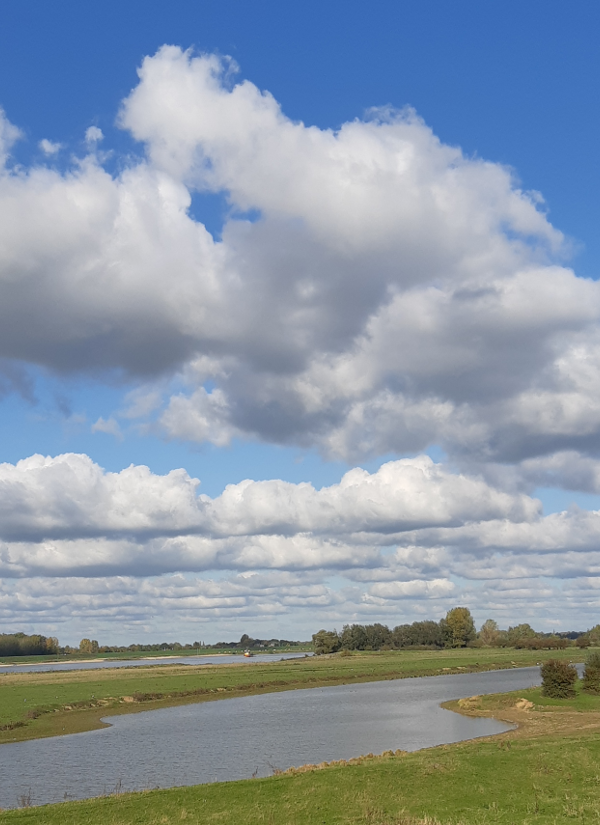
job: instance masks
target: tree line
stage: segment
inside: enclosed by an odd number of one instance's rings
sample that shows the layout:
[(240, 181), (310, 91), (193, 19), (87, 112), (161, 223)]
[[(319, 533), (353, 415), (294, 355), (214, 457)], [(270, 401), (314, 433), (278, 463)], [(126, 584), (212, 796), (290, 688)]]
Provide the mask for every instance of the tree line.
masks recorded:
[(587, 631), (572, 631), (558, 634), (537, 632), (527, 623), (518, 624), (505, 630), (500, 629), (494, 620), (488, 618), (478, 632), (468, 607), (454, 607), (438, 622), (427, 620), (399, 625), (391, 629), (387, 626), (379, 623), (368, 625), (355, 624), (343, 626), (341, 632), (321, 630), (312, 636), (316, 655), (336, 652), (342, 650), (385, 650), (414, 648), (506, 647), (532, 649), (562, 649), (574, 644), (581, 648), (600, 645), (600, 624)]
[(0, 633), (0, 656), (54, 655), (59, 654), (71, 655), (80, 654), (91, 655), (107, 653), (162, 652), (198, 652), (205, 650), (225, 649), (240, 650), (250, 649), (254, 650), (293, 647), (310, 644), (306, 642), (294, 641), (273, 638), (269, 639), (254, 638), (244, 633), (238, 642), (220, 642), (208, 645), (201, 641), (190, 643), (171, 642), (153, 643), (135, 643), (128, 645), (102, 645), (96, 639), (83, 638), (77, 648), (69, 645), (60, 646), (58, 639), (36, 634), (30, 635), (20, 632), (14, 633)]
[(55, 654), (59, 652), (59, 645), (57, 637), (48, 637), (41, 635), (28, 635), (21, 632), (10, 634), (0, 634), (0, 656), (25, 656)]
[(238, 642), (217, 642), (214, 646), (215, 648), (236, 649), (258, 649), (269, 648), (292, 647), (304, 644), (303, 642), (272, 638), (270, 639), (264, 639), (252, 638), (247, 634), (243, 634)]

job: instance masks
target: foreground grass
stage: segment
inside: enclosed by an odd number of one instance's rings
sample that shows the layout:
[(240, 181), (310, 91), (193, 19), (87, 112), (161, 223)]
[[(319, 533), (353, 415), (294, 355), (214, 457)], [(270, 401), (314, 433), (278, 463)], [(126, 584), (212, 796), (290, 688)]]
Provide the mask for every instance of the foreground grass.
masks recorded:
[(349, 825), (413, 825), (436, 822), (442, 825), (552, 825), (559, 823), (599, 823), (600, 815), (600, 711), (592, 730), (527, 737), (518, 731), (497, 738), (430, 749), (410, 754), (353, 760), (351, 764), (322, 767), (276, 777), (106, 797), (87, 801), (11, 811), (0, 814), (1, 825), (143, 825), (169, 825), (184, 822), (188, 825)]
[(440, 651), (395, 651), (288, 660), (263, 664), (246, 663), (212, 666), (166, 665), (143, 667), (46, 673), (18, 673), (0, 674), (0, 743), (86, 731), (102, 727), (101, 717), (182, 704), (283, 690), (457, 672), (470, 672), (531, 665), (550, 657), (577, 658), (578, 651), (521, 651), (501, 649), (471, 649)]

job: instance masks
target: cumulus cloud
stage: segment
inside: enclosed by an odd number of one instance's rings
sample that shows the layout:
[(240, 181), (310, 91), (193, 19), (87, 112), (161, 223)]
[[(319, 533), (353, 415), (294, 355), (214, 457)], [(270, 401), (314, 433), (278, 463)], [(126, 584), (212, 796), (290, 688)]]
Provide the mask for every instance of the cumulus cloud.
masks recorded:
[(384, 583), (377, 583), (370, 588), (369, 593), (372, 597), (388, 600), (392, 600), (419, 597), (433, 598), (440, 597), (446, 597), (451, 594), (457, 589), (453, 582), (443, 579), (434, 579), (430, 581), (424, 581), (420, 580)]
[(48, 156), (53, 156), (57, 154), (61, 150), (62, 146), (59, 142), (53, 142), (45, 138), (39, 141), (39, 146), (43, 153)]
[(120, 440), (123, 440), (123, 435), (119, 425), (115, 418), (111, 416), (107, 420), (100, 416), (91, 428), (92, 433), (100, 432), (111, 435)]
[(115, 536), (131, 538), (170, 536), (203, 535), (215, 539), (229, 540), (235, 537), (274, 536), (291, 538), (313, 536), (337, 539), (356, 535), (377, 537), (378, 544), (391, 534), (435, 527), (458, 527), (468, 523), (501, 519), (529, 523), (539, 515), (540, 503), (522, 494), (508, 494), (491, 487), (482, 480), (452, 473), (425, 456), (389, 462), (372, 474), (357, 468), (345, 474), (340, 483), (318, 490), (308, 483), (295, 484), (279, 480), (257, 482), (249, 480), (227, 486), (222, 495), (214, 499), (198, 494), (199, 479), (191, 478), (183, 468), (163, 476), (155, 475), (145, 466), (132, 466), (118, 473), (105, 472), (86, 455), (66, 454), (55, 458), (36, 455), (15, 464), (0, 464), (0, 539), (12, 541), (43, 541), (51, 538), (68, 540)]
[[(110, 175), (92, 149), (103, 135), (96, 126), (85, 133), (90, 152), (65, 173), (42, 167), (4, 171), (0, 185), (0, 356), (64, 371), (119, 370), (144, 383), (140, 393), (161, 398), (151, 409), (167, 437), (223, 445), (243, 436), (318, 448), (326, 455), (347, 459), (390, 452), (417, 452), (436, 442), (461, 461), (514, 461), (597, 444), (600, 431), (597, 350), (600, 286), (577, 276), (560, 263), (564, 240), (541, 209), (539, 195), (522, 192), (510, 170), (443, 144), (412, 110), (373, 112), (334, 131), (289, 120), (273, 97), (248, 81), (237, 82), (232, 61), (165, 46), (141, 64), (138, 85), (123, 102), (118, 123), (142, 144), (143, 156)], [(231, 206), (218, 240), (189, 211), (195, 192), (223, 193)], [(2, 144), (5, 157), (19, 133), (3, 118)]]
[(60, 578), (0, 579), (0, 622), (4, 628), (34, 630), (50, 627), (63, 642), (78, 643), (84, 628), (94, 628), (94, 637), (106, 641), (130, 643), (135, 639), (155, 638), (216, 641), (218, 637), (238, 639), (243, 631), (266, 637), (307, 638), (320, 626), (340, 628), (344, 623), (382, 621), (392, 626), (420, 617), (440, 619), (456, 602), (467, 605), (482, 619), (493, 615), (503, 627), (515, 622), (515, 615), (546, 630), (572, 626), (573, 616), (577, 616), (575, 627), (581, 630), (596, 624), (600, 598), (597, 578), (584, 578), (542, 586), (533, 579), (502, 587), (497, 583), (472, 586), (467, 582), (434, 584), (429, 591), (421, 582), (402, 584), (381, 596), (352, 586), (339, 589), (316, 575), (272, 570), (268, 573), (234, 574), (211, 582), (197, 576), (176, 574), (144, 579), (129, 576)]
[(99, 142), (103, 140), (104, 136), (100, 128), (93, 126), (89, 126), (85, 133), (85, 139), (87, 144), (92, 146)]
[[(495, 580), (504, 594), (495, 593), (492, 600), (522, 604), (526, 588), (538, 587), (536, 599), (546, 604), (540, 579), (571, 580), (600, 575), (596, 546), (600, 513), (573, 510), (543, 518), (539, 502), (523, 493), (508, 493), (492, 486), (483, 479), (454, 472), (424, 456), (389, 462), (373, 473), (357, 468), (346, 473), (339, 483), (317, 490), (311, 484), (248, 480), (229, 486), (215, 499), (199, 493), (199, 481), (180, 469), (161, 476), (140, 465), (116, 473), (106, 472), (85, 455), (68, 454), (51, 458), (36, 455), (15, 464), (0, 464), (0, 575), (6, 580), (86, 580), (88, 591), (97, 591), (92, 579), (153, 581), (153, 588), (172, 594), (158, 599), (171, 610), (192, 611), (219, 607), (219, 615), (233, 617), (265, 599), (265, 613), (286, 615), (313, 606), (323, 619), (366, 620), (374, 615), (391, 622), (429, 605), (429, 614), (442, 615), (457, 598), (480, 611), (486, 594), (480, 589)], [(114, 614), (129, 621), (129, 611), (147, 611), (144, 585), (129, 585), (138, 600), (118, 597)], [(298, 587), (284, 598), (276, 585), (288, 576)], [(234, 589), (222, 582), (239, 582)], [(190, 576), (196, 583), (183, 586)], [(252, 599), (247, 588), (253, 583)]]

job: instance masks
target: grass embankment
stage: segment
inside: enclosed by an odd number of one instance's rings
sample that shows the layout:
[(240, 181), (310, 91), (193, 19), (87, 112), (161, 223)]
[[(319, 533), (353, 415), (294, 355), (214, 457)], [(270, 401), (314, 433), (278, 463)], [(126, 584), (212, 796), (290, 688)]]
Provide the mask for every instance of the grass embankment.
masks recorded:
[[(0, 813), (2, 825), (143, 825), (231, 825), (434, 825), (557, 825), (561, 823), (599, 823), (600, 811), (600, 698), (580, 696), (575, 700), (545, 700), (534, 690), (473, 701), (469, 713), (500, 715), (519, 722), (519, 728), (501, 736), (407, 754), (352, 760), (344, 765), (316, 766), (270, 778), (114, 796), (87, 801)], [(535, 704), (533, 708), (514, 707), (522, 697)]]
[(79, 732), (102, 727), (101, 717), (182, 704), (292, 689), (457, 672), (470, 672), (530, 665), (552, 656), (570, 659), (579, 651), (544, 651), (468, 649), (441, 651), (395, 651), (287, 660), (263, 664), (246, 663), (212, 666), (165, 665), (160, 666), (45, 673), (18, 673), (0, 674), (0, 743)]

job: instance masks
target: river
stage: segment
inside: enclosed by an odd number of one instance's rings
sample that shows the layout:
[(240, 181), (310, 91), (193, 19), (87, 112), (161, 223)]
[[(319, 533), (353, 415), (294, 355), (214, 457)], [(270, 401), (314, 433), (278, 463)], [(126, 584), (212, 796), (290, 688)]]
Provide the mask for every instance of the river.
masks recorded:
[(36, 805), (68, 799), (82, 799), (116, 791), (178, 786), (270, 775), (273, 770), (399, 749), (410, 751), (507, 731), (509, 726), (494, 719), (470, 718), (440, 708), (441, 702), (466, 696), (520, 690), (540, 683), (539, 667), (532, 667), (479, 673), (415, 678), (281, 692), (195, 704), (111, 717), (109, 728), (79, 734), (0, 745), (0, 808), (17, 807), (24, 797)]
[(254, 654), (248, 658), (240, 654), (189, 655), (180, 657), (174, 656), (148, 657), (133, 659), (108, 659), (86, 660), (70, 662), (63, 661), (39, 663), (0, 665), (0, 674), (9, 673), (38, 672), (85, 670), (163, 665), (212, 665), (254, 663), (268, 663), (288, 659), (301, 658), (314, 655), (310, 653), (275, 653), (273, 654)]

